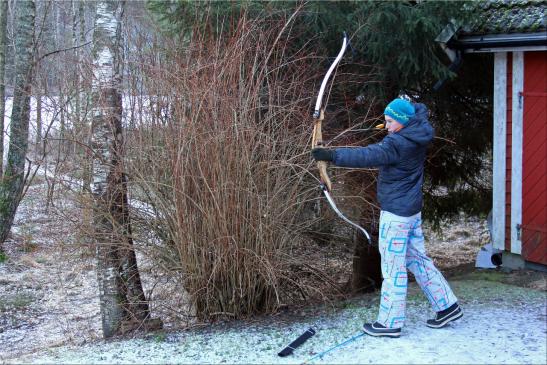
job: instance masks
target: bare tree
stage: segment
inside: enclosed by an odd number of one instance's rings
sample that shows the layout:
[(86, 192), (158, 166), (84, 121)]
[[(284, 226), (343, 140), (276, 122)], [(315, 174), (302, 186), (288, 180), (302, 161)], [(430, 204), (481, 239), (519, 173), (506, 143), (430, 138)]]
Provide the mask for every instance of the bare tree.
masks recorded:
[(97, 242), (97, 266), (103, 334), (106, 338), (122, 332), (127, 324), (130, 328), (145, 322), (149, 316), (149, 309), (142, 287), (133, 245), (130, 221), (128, 212), (127, 183), (123, 165), (122, 96), (122, 73), (123, 60), (121, 27), (124, 10), (124, 1), (98, 1), (97, 6), (93, 43), (93, 65), (94, 75), (92, 89), (92, 149), (94, 150), (92, 192), (94, 198), (93, 219), (95, 238)]
[(36, 10), (34, 0), (17, 2), (18, 6), (15, 37), (15, 68), (16, 72), (15, 77), (13, 103), (10, 127), (10, 139), (6, 169), (0, 183), (0, 244), (5, 241), (12, 226), (14, 217), (22, 195), (25, 179), (25, 167), (28, 142), (30, 111), (30, 95), (33, 76), (33, 42)]
[(35, 52), (35, 76), (36, 74), (35, 81), (33, 87), (36, 100), (36, 126), (35, 147), (35, 151), (36, 157), (40, 155), (44, 152), (39, 149), (42, 144), (42, 82), (42, 77), (40, 74), (40, 64), (37, 58), (38, 52)]

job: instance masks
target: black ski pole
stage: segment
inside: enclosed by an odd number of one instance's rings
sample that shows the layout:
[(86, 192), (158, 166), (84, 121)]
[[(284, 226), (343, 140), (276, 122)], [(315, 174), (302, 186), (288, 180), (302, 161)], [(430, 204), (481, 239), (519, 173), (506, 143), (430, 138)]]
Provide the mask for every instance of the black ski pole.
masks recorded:
[(283, 357), (287, 356), (293, 353), (294, 350), (300, 346), (306, 341), (310, 338), (316, 333), (314, 329), (310, 328), (307, 330), (295, 340), (292, 342), (286, 347), (281, 351), (278, 354), (278, 356)]

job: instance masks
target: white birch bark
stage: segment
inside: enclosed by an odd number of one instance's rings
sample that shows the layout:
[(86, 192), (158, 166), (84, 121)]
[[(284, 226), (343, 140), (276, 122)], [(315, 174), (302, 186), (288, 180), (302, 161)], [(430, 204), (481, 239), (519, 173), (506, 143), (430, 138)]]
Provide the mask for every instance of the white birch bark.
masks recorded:
[(142, 321), (147, 319), (149, 312), (142, 288), (133, 247), (128, 211), (126, 178), (123, 169), (122, 96), (122, 73), (123, 58), (121, 32), (121, 22), (123, 18), (124, 3), (117, 1), (99, 1), (97, 5), (95, 26), (93, 56), (92, 113), (93, 132), (91, 145), (94, 152), (91, 190), (95, 200), (93, 218), (97, 248), (98, 276), (102, 324), (104, 337), (110, 337), (120, 332), (123, 322)]

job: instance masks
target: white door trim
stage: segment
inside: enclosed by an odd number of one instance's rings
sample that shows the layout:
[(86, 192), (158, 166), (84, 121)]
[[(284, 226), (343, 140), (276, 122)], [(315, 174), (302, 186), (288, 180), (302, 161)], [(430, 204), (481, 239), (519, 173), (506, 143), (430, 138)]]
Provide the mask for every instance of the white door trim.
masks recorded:
[(493, 191), (492, 214), (492, 233), (493, 247), (497, 249), (504, 250), (505, 246), (505, 224), (506, 162), (507, 104), (507, 52), (499, 52), (494, 54), (494, 79), (493, 144)]
[(524, 99), (522, 95), (524, 78), (524, 52), (513, 52), (513, 59), (512, 94), (512, 150), (511, 159), (512, 163), (511, 170), (511, 252), (517, 254), (521, 254), (522, 242), (520, 229), (518, 229), (522, 223), (522, 177), (523, 133), (523, 107)]

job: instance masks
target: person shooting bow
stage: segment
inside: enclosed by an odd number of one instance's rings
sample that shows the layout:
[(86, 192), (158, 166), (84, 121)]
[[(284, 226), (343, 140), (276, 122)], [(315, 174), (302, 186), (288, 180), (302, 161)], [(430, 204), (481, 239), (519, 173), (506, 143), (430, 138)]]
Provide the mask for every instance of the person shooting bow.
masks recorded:
[(379, 228), (379, 249), (381, 256), (382, 286), (378, 319), (373, 323), (364, 323), (363, 330), (367, 335), (386, 337), (399, 337), (405, 320), (405, 314), (407, 287), (407, 269), (412, 272), (436, 313), (435, 318), (427, 320), (426, 325), (432, 328), (440, 328), (462, 317), (463, 313), (452, 290), (443, 276), (425, 252), (421, 213), (423, 201), (422, 187), (424, 178), (424, 165), (427, 147), (433, 138), (434, 130), (428, 120), (428, 111), (425, 105), (398, 98), (389, 103), (384, 111), (388, 134), (378, 143), (356, 148), (331, 148), (317, 147), (312, 149), (312, 157), (317, 161), (325, 161), (341, 167), (362, 168), (379, 167), (379, 173), (377, 187), (377, 194), (381, 209)]

